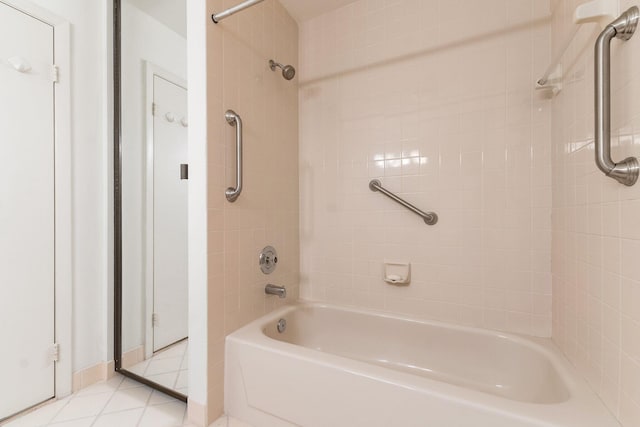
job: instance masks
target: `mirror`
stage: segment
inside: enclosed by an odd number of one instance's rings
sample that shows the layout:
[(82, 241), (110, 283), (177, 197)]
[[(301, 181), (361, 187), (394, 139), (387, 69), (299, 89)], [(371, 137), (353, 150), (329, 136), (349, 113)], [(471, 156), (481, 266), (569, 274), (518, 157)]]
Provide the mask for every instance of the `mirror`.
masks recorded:
[(116, 40), (115, 44), (116, 98), (120, 108), (115, 121), (120, 126), (116, 130), (116, 153), (121, 154), (116, 160), (115, 194), (116, 216), (116, 262), (120, 259), (120, 268), (116, 267), (116, 369), (124, 374), (184, 400), (188, 394), (187, 373), (188, 326), (187, 251), (187, 187), (188, 183), (187, 142), (188, 125), (186, 67), (186, 0), (116, 0)]

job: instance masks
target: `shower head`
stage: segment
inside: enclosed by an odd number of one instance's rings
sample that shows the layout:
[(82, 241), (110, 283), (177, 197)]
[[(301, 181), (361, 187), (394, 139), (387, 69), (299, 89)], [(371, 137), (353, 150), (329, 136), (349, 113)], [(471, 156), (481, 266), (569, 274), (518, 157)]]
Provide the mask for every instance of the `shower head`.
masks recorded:
[(269, 64), (269, 65), (272, 71), (275, 71), (277, 67), (282, 69), (282, 73), (283, 77), (287, 80), (291, 80), (295, 77), (296, 71), (294, 67), (290, 65), (285, 66), (270, 59)]

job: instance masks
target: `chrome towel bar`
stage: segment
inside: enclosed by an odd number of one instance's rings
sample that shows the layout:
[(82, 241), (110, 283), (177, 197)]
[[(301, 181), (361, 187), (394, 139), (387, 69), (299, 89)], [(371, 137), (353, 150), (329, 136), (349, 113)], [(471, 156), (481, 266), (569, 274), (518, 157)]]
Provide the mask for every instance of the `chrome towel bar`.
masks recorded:
[(640, 170), (640, 165), (636, 158), (630, 157), (618, 163), (614, 163), (611, 157), (611, 121), (610, 114), (611, 110), (610, 65), (610, 42), (615, 37), (625, 41), (630, 39), (635, 32), (640, 15), (639, 9), (634, 6), (629, 9), (604, 29), (597, 39), (595, 47), (595, 158), (598, 168), (608, 176), (627, 186), (631, 186), (636, 183)]
[(226, 197), (229, 202), (235, 202), (241, 193), (243, 184), (243, 129), (242, 121), (239, 115), (232, 110), (226, 110), (225, 117), (230, 126), (236, 126), (236, 188), (231, 187), (227, 188), (225, 192)]
[(412, 204), (406, 201), (384, 188), (379, 180), (373, 179), (375, 180), (370, 181), (369, 186), (370, 190), (374, 192), (380, 192), (386, 196), (410, 210), (416, 214), (423, 218), (424, 222), (428, 225), (435, 225), (438, 221), (438, 217), (436, 213), (432, 212), (425, 212), (416, 207)]

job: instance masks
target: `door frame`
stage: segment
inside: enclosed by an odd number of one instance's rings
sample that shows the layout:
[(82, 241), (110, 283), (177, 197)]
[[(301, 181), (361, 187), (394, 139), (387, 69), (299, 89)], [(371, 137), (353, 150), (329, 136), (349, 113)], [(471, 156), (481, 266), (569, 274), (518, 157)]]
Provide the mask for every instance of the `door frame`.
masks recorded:
[(145, 249), (143, 254), (145, 269), (145, 317), (144, 321), (145, 333), (144, 353), (146, 360), (153, 355), (153, 324), (152, 317), (154, 310), (154, 136), (153, 131), (154, 113), (153, 109), (154, 95), (154, 76), (157, 76), (187, 90), (187, 82), (178, 76), (148, 61), (144, 61), (146, 90), (145, 95), (145, 137), (146, 141), (145, 148), (145, 210), (144, 217), (145, 223), (143, 240), (145, 244)]
[(54, 86), (54, 211), (55, 218), (54, 233), (55, 252), (54, 297), (54, 341), (59, 347), (59, 359), (54, 366), (55, 397), (60, 398), (72, 393), (73, 362), (72, 339), (73, 283), (72, 264), (72, 187), (71, 172), (72, 168), (71, 155), (71, 85), (70, 26), (69, 22), (44, 9), (26, 0), (0, 0), (3, 3), (51, 26), (54, 32), (54, 63), (58, 68), (58, 79)]

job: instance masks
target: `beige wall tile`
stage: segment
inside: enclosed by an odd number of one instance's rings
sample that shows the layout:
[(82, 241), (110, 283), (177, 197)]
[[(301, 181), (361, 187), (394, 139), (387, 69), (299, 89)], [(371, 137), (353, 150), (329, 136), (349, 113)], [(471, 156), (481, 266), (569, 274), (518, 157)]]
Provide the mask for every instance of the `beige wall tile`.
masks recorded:
[[(300, 117), (301, 295), (305, 298), (379, 309), (464, 324), (545, 336), (551, 335), (551, 102), (534, 91), (535, 77), (543, 72), (550, 59), (551, 37), (549, 2), (542, 0), (421, 1), (373, 2), (362, 0), (300, 24)], [(428, 227), (417, 217), (367, 187), (371, 178), (380, 179), (385, 186), (425, 210), (437, 211), (441, 219), (436, 227)], [(407, 289), (385, 285), (382, 279), (384, 259), (411, 261), (413, 282)]]
[[(268, 68), (269, 58), (298, 67), (298, 28), (295, 22), (276, 0), (266, 1), (229, 18), (217, 25), (208, 25), (207, 43), (208, 49), (208, 189), (209, 351), (209, 389), (208, 413), (209, 421), (215, 420), (223, 411), (223, 381), (224, 337), (239, 327), (284, 304), (298, 299), (299, 252), (298, 241), (298, 78), (288, 82)], [(244, 126), (244, 191), (233, 205), (225, 200), (224, 191), (235, 182), (235, 130), (225, 122), (224, 111), (231, 108), (241, 116)], [(273, 245), (278, 250), (279, 262), (277, 270), (270, 276), (262, 275), (258, 265), (258, 252), (266, 245)], [(263, 294), (267, 282), (287, 286), (288, 297), (285, 301)], [(210, 0), (208, 10), (220, 10), (232, 6), (232, 2)]]
[[(553, 339), (585, 376), (607, 406), (620, 420), (625, 427), (637, 425), (640, 418), (640, 398), (636, 384), (639, 372), (637, 335), (640, 301), (637, 297), (637, 282), (640, 278), (637, 261), (640, 256), (639, 185), (627, 189), (597, 171), (593, 158), (593, 46), (599, 30), (583, 28), (564, 56), (563, 63), (572, 65), (565, 73), (564, 89), (553, 101), (552, 115), (553, 217)], [(639, 155), (638, 129), (640, 105), (633, 89), (640, 83), (635, 53), (640, 42), (637, 36), (626, 43), (612, 42), (613, 147), (612, 154), (615, 159)], [(555, 52), (570, 34), (572, 12), (580, 1), (553, 0), (552, 37)], [(620, 11), (632, 6), (632, 2), (620, 1)]]

